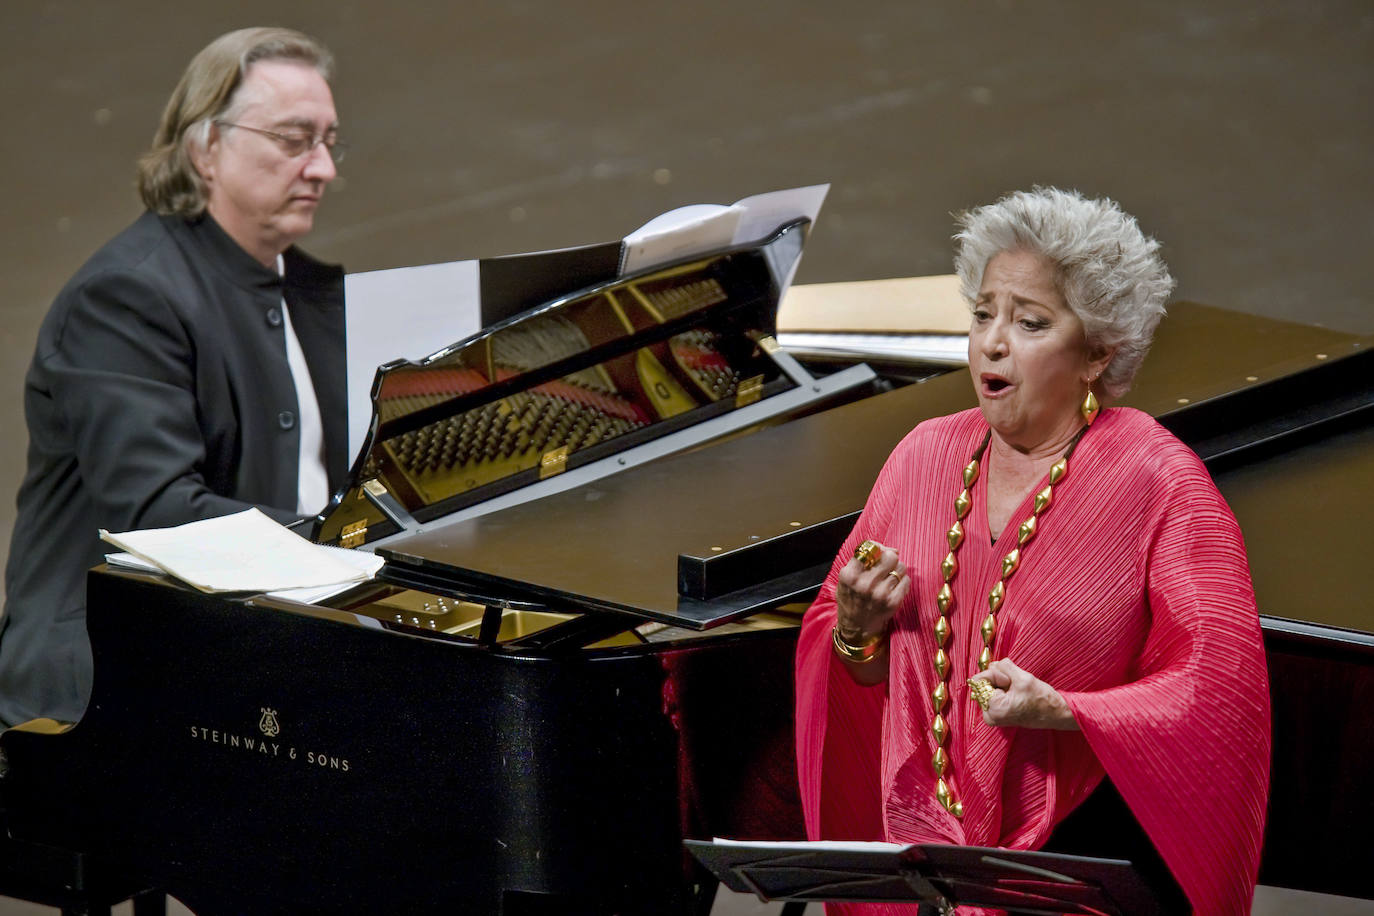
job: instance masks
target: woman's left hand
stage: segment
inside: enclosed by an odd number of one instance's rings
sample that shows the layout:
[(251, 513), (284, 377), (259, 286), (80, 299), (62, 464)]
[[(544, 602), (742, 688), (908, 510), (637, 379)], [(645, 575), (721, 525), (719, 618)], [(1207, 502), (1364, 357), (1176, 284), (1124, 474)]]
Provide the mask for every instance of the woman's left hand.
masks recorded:
[(1009, 659), (1004, 658), (993, 661), (986, 670), (977, 674), (975, 678), (988, 680), (995, 689), (983, 714), (984, 721), (990, 725), (1066, 730), (1078, 730), (1078, 726), (1066, 701), (1053, 687), (1018, 666)]

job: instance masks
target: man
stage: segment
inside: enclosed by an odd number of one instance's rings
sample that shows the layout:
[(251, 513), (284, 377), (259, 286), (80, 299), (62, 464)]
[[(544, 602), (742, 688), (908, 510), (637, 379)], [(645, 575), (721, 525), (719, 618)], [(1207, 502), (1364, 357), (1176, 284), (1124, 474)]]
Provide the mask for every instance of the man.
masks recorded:
[(254, 28), (222, 35), (193, 58), (166, 107), (153, 147), (139, 162), (139, 190), (148, 211), (94, 255), (59, 294), (42, 326), (24, 388), (30, 446), (6, 576), (8, 601), (0, 629), (0, 723), (13, 724), (42, 715), (73, 722), (82, 715), (91, 687), (91, 655), (85, 629), (85, 570), (102, 558), (97, 531), (171, 526), (257, 506), (283, 523), (321, 509), (347, 469), (342, 270), (315, 261), (292, 247), (310, 228), (324, 189), (336, 175), (337, 119), (328, 82), (332, 58), (314, 39), (286, 29)]

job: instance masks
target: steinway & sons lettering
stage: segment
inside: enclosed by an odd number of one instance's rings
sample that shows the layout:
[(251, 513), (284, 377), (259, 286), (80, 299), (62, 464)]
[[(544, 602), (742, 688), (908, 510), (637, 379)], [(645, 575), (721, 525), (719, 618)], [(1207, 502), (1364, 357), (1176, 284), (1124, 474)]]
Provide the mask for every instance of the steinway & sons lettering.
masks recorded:
[(309, 768), (346, 773), (352, 769), (348, 758), (311, 749), (302, 750), (293, 745), (273, 739), (280, 736), (282, 729), (275, 710), (263, 707), (257, 725), (261, 735), (244, 734), (240, 732), (195, 725), (189, 726), (191, 740), (220, 746), (228, 749), (286, 761), (298, 761)]

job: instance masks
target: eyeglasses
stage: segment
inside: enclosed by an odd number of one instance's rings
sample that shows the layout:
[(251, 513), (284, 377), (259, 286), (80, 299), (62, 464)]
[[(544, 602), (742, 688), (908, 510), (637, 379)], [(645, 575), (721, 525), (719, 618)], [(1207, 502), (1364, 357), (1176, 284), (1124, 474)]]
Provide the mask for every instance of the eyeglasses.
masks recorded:
[(297, 158), (303, 156), (312, 151), (318, 145), (323, 145), (331, 158), (336, 163), (343, 162), (347, 149), (347, 144), (339, 140), (332, 131), (323, 135), (316, 135), (299, 131), (284, 133), (268, 130), (234, 122), (222, 121), (214, 121), (218, 126), (244, 129), (265, 136), (273, 140), (289, 158)]

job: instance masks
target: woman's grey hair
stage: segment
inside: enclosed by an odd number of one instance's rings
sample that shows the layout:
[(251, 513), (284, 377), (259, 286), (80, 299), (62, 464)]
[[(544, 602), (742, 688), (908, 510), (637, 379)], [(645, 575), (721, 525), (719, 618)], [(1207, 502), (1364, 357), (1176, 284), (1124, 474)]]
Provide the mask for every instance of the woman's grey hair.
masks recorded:
[(992, 204), (958, 214), (954, 265), (961, 282), (961, 292), (971, 304), (976, 299), (988, 261), (1003, 251), (1026, 251), (1043, 256), (1055, 266), (1057, 288), (1083, 324), (1089, 344), (1117, 347), (1116, 353), (1101, 376), (1102, 390), (1111, 399), (1125, 394), (1144, 359), (1175, 283), (1159, 253), (1160, 243), (1144, 235), (1135, 220), (1110, 199), (1087, 199), (1077, 192), (1036, 186), (1033, 190), (1012, 193)]
[(138, 166), (138, 189), (145, 206), (159, 213), (196, 216), (205, 209), (207, 189), (192, 160), (192, 147), (207, 144), (213, 120), (231, 120), (236, 94), (252, 64), (268, 60), (296, 61), (314, 68), (328, 81), (332, 73), (333, 57), (321, 43), (302, 33), (285, 28), (257, 27), (230, 32), (214, 40), (192, 59), (166, 106), (150, 150), (140, 158)]

